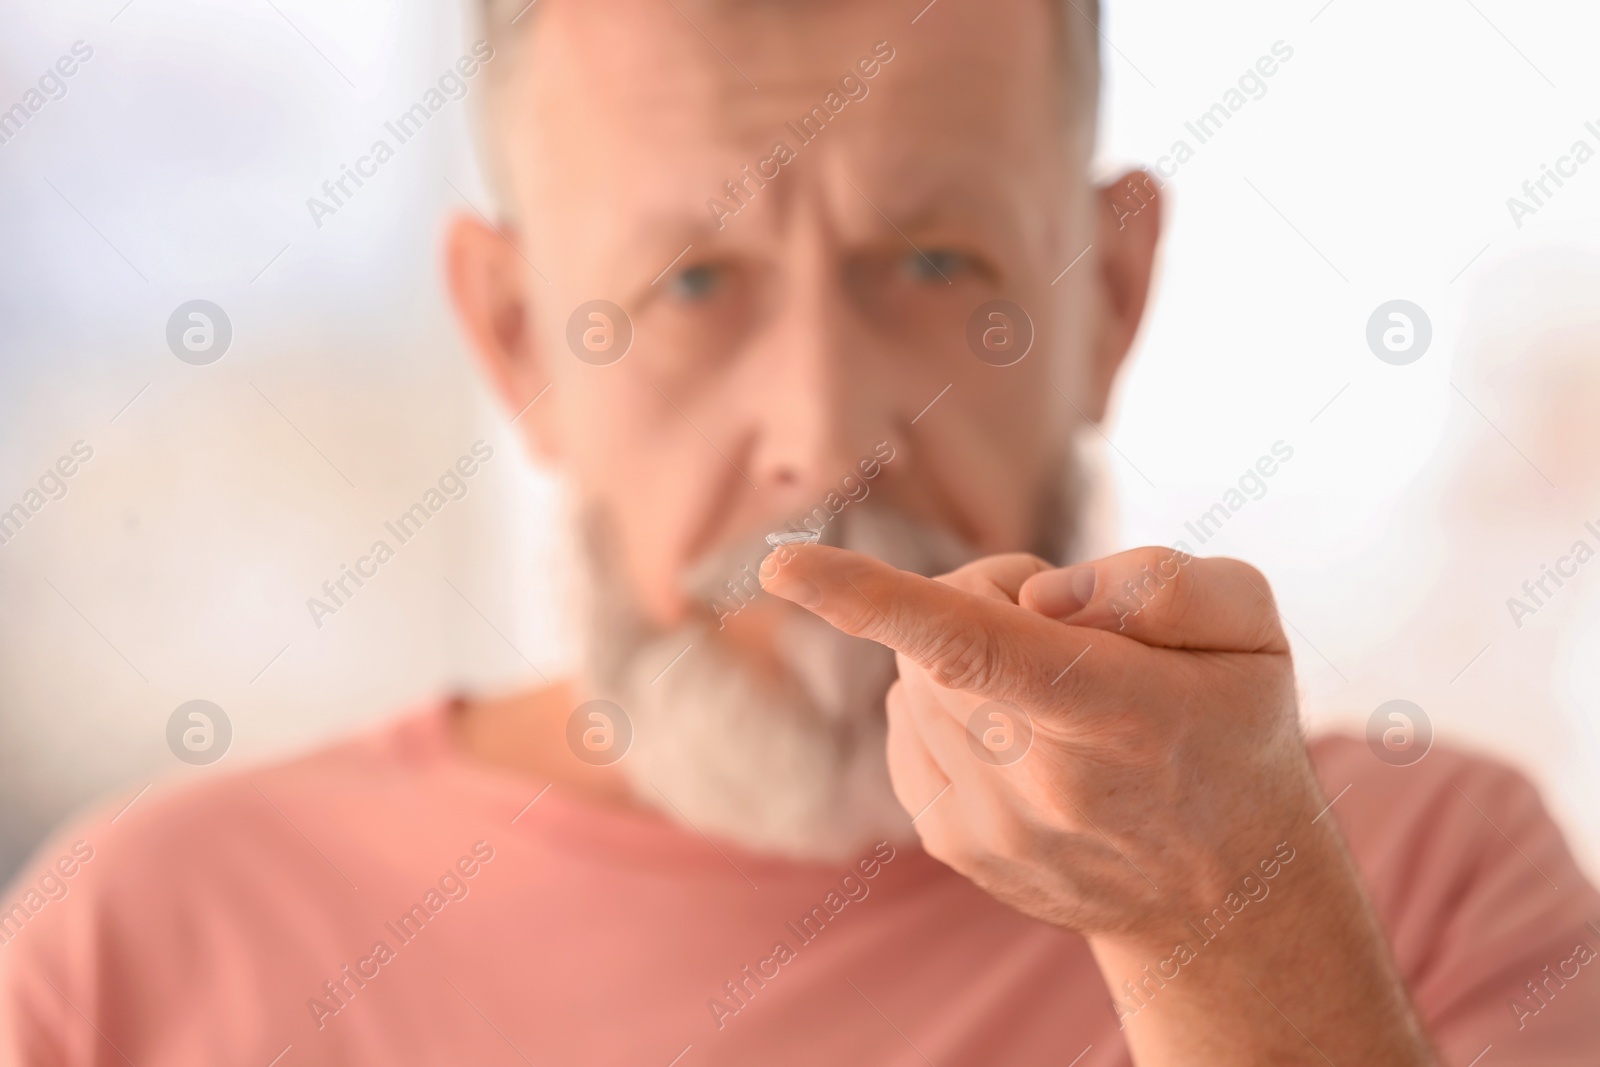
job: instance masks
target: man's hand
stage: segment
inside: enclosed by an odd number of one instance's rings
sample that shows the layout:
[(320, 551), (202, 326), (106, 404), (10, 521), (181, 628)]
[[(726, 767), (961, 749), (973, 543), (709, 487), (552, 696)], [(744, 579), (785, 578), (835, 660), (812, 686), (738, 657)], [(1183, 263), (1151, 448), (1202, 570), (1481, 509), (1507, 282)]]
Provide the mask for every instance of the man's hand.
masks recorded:
[[(1146, 548), (1059, 570), (1027, 554), (986, 558), (936, 580), (901, 572), (869, 557), (820, 545), (779, 550), (761, 569), (766, 590), (806, 607), (840, 629), (894, 648), (901, 673), (888, 698), (888, 769), (927, 851), (1019, 911), (1088, 936), (1139, 1063), (1433, 1062), (1333, 823), (1300, 736), (1289, 650), (1264, 578), (1244, 563)], [(1273, 898), (1245, 907), (1270, 880)]]

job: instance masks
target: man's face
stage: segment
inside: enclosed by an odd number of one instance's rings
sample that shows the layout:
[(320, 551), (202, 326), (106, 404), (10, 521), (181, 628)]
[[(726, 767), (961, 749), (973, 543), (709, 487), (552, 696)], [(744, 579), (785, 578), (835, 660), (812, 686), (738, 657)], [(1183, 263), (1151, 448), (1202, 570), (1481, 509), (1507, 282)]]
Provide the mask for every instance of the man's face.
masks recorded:
[[(709, 552), (813, 511), (887, 441), (895, 456), (870, 483), (878, 502), (952, 533), (979, 554), (1033, 547), (1047, 482), (1058, 477), (1078, 413), (1102, 410), (1106, 375), (1092, 367), (1102, 286), (1094, 252), (1060, 275), (1096, 238), (1097, 213), (1062, 91), (1060, 30), (1045, 2), (935, 6), (911, 24), (903, 4), (543, 3), (506, 61), (516, 65), (502, 92), (495, 130), (522, 258), (504, 258), (518, 279), (526, 322), (496, 373), (518, 398), (553, 388), (520, 422), (543, 454), (563, 470), (586, 511), (604, 516), (612, 554), (650, 620), (669, 625), (707, 606), (683, 590), (684, 571)], [(1036, 336), (1026, 357), (1007, 367), (980, 359), (969, 344), (969, 319), (993, 299), (1025, 308)], [(567, 340), (574, 309), (599, 298), (625, 308), (633, 338), (624, 358), (602, 366), (578, 357)], [(1022, 322), (981, 316), (993, 344), (1026, 334)], [(580, 316), (581, 331), (621, 324)]]

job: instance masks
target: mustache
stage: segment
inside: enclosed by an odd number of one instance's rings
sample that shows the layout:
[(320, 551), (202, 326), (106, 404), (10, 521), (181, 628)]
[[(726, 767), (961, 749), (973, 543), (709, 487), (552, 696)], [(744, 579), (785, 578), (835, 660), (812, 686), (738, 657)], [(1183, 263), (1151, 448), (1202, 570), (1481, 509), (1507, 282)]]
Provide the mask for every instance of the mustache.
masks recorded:
[[(943, 525), (915, 518), (891, 505), (865, 501), (846, 509), (821, 529), (820, 543), (862, 553), (901, 569), (929, 577), (955, 569), (978, 557), (977, 550)], [(702, 601), (725, 599), (732, 595), (745, 599), (761, 593), (757, 573), (760, 563), (772, 550), (763, 532), (740, 536), (714, 548), (686, 566), (679, 585), (685, 594)]]

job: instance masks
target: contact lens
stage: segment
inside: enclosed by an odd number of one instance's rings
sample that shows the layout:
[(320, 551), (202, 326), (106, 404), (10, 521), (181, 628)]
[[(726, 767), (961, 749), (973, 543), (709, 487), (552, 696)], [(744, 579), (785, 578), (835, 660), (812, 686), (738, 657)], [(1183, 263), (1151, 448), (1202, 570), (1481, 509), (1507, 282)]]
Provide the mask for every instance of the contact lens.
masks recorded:
[(814, 544), (820, 542), (821, 532), (807, 529), (795, 531), (782, 531), (766, 534), (766, 542), (774, 549), (785, 546), (799, 544)]

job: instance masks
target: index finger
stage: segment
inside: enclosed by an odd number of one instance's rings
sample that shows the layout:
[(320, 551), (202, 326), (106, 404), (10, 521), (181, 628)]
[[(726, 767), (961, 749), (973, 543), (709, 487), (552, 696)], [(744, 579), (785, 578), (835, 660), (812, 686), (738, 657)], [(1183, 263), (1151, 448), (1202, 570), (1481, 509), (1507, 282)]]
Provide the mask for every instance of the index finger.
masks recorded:
[(974, 595), (947, 584), (903, 571), (865, 555), (829, 546), (806, 545), (777, 550), (759, 569), (765, 590), (806, 608), (843, 632), (883, 644), (914, 661), (947, 688), (1033, 705), (1057, 703), (1072, 692), (1082, 692), (1082, 674), (1071, 687), (1052, 685), (1062, 669), (1092, 643), (1112, 645), (1132, 639), (1068, 626), (1003, 600)]

